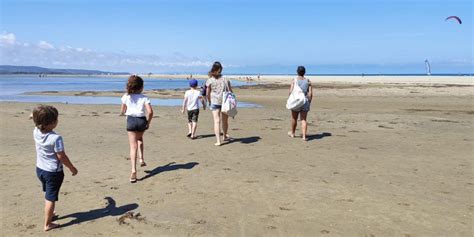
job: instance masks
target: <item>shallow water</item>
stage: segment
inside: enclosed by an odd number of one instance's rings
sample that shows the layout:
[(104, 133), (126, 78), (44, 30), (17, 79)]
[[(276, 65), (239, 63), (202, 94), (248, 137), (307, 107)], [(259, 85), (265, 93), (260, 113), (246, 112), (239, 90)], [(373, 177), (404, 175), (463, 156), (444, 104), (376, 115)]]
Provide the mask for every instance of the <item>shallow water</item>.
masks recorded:
[[(94, 77), (49, 77), (27, 76), (0, 76), (0, 101), (28, 102), (37, 103), (60, 103), (83, 104), (120, 104), (120, 98), (116, 97), (82, 96), (62, 96), (40, 95), (25, 95), (24, 93), (32, 92), (53, 91), (125, 91), (125, 84), (128, 78)], [(157, 79), (144, 78), (144, 81), (146, 90), (165, 89), (182, 89), (188, 87), (188, 82), (185, 78), (181, 80)], [(164, 99), (152, 98), (152, 105), (169, 106), (178, 106), (182, 104), (182, 99)], [(239, 103), (239, 107), (258, 107), (258, 105), (247, 103)], [(233, 86), (249, 85), (246, 82), (232, 81)], [(198, 80), (200, 86), (205, 80)]]

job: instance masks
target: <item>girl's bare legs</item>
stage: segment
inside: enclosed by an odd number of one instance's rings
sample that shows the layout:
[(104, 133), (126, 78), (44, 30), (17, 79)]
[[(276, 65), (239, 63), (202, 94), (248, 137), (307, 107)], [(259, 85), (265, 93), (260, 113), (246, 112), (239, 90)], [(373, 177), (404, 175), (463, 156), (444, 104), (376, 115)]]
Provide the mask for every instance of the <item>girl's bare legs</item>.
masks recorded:
[(136, 135), (137, 142), (138, 148), (138, 156), (140, 164), (140, 166), (146, 166), (146, 164), (144, 160), (144, 147), (143, 136), (144, 132), (137, 132)]
[(137, 137), (137, 132), (132, 132), (128, 131), (128, 136), (130, 148), (130, 157), (132, 170), (131, 168), (131, 174), (130, 179), (131, 181), (136, 179), (136, 163), (138, 146)]
[(222, 124), (223, 136), (223, 140), (225, 141), (229, 139), (228, 132), (228, 120), (229, 116), (227, 114), (223, 113), (221, 113), (222, 119)]
[(45, 219), (44, 227), (44, 231), (48, 231), (55, 228), (59, 226), (58, 224), (52, 222), (53, 215), (55, 207), (55, 202), (45, 200), (45, 207), (44, 211)]
[(307, 120), (306, 122), (307, 114), (309, 112), (305, 111), (301, 111), (300, 114), (301, 123), (302, 131), (302, 139), (306, 141), (307, 140), (306, 136), (307, 134)]
[(191, 131), (191, 138), (196, 138), (197, 122), (192, 122)]
[(188, 137), (191, 136), (192, 136), (192, 123), (190, 122), (188, 122)]
[(287, 134), (291, 137), (294, 137), (295, 136), (295, 132), (297, 125), (297, 121), (299, 112), (291, 111), (291, 131)]
[(218, 110), (214, 110), (212, 111), (214, 122), (214, 132), (216, 137), (216, 141), (217, 141), (215, 144), (216, 146), (220, 146), (221, 145), (220, 134), (220, 113), (221, 115), (220, 109)]

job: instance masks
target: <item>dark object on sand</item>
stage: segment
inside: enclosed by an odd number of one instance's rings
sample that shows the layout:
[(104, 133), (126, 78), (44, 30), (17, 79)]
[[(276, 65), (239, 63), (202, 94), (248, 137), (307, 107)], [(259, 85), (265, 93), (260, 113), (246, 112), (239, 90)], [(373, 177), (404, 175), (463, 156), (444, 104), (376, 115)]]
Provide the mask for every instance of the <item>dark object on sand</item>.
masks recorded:
[(136, 220), (140, 222), (145, 221), (145, 217), (141, 216), (141, 215), (138, 211), (135, 215), (133, 211), (129, 211), (118, 218), (117, 221), (120, 224), (118, 225), (127, 224), (127, 225), (130, 224), (125, 221), (127, 219), (133, 220)]

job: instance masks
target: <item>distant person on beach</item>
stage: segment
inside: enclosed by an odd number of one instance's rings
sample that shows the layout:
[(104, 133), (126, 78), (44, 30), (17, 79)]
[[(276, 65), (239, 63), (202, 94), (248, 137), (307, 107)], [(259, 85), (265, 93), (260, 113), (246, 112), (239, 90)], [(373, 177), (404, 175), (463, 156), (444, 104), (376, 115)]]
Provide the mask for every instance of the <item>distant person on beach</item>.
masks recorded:
[(223, 93), (226, 89), (232, 92), (230, 81), (226, 79), (222, 78), (222, 72), (223, 68), (220, 62), (214, 62), (210, 71), (208, 74), (209, 78), (206, 83), (207, 89), (206, 95), (208, 103), (213, 115), (214, 125), (214, 132), (216, 137), (216, 141), (215, 146), (221, 146), (221, 140), (220, 136), (221, 132), (221, 123), (222, 121), (223, 140), (227, 141), (231, 140), (228, 133), (228, 120), (229, 116), (226, 114), (221, 112), (223, 97)]
[(207, 103), (207, 85), (206, 87), (207, 80), (203, 82), (200, 88), (201, 92), (202, 93), (200, 93), (202, 97), (205, 102), (206, 105)]
[(140, 166), (146, 166), (144, 159), (144, 149), (143, 136), (145, 131), (149, 128), (153, 115), (153, 108), (152, 110), (150, 99), (144, 95), (142, 93), (144, 86), (143, 78), (135, 75), (130, 76), (126, 85), (127, 93), (124, 94), (121, 99), (121, 115), (127, 115), (127, 126), (126, 126), (130, 148), (131, 171), (130, 180), (131, 183), (135, 183), (137, 179), (136, 159), (138, 154)]
[(192, 78), (189, 82), (190, 89), (185, 92), (181, 113), (187, 111), (188, 123), (188, 132), (187, 137), (192, 138), (190, 139), (195, 139), (196, 137), (197, 124), (199, 115), (199, 102), (201, 102), (204, 110), (205, 110), (206, 105), (200, 90), (197, 89), (198, 81)]
[(312, 99), (312, 86), (310, 80), (304, 77), (306, 72), (305, 67), (299, 66), (297, 69), (297, 75), (296, 79), (292, 81), (289, 92), (290, 95), (293, 90), (296, 82), (303, 92), (307, 98), (307, 102), (300, 108), (296, 110), (292, 110), (291, 113), (292, 118), (291, 125), (291, 131), (287, 133), (291, 137), (295, 137), (295, 132), (297, 125), (298, 115), (301, 121), (302, 135), (302, 139), (307, 142), (307, 114), (310, 110), (310, 107)]
[(33, 133), (36, 149), (36, 172), (38, 177), (42, 184), (42, 188), (45, 193), (45, 203), (44, 214), (45, 218), (44, 223), (44, 231), (48, 231), (59, 226), (60, 225), (52, 222), (55, 208), (55, 202), (58, 201), (59, 192), (64, 178), (63, 163), (70, 171), (74, 177), (78, 172), (77, 170), (69, 159), (65, 152), (63, 138), (52, 130), (58, 125), (58, 111), (55, 107), (46, 105), (40, 105), (33, 110), (33, 119), (35, 126)]

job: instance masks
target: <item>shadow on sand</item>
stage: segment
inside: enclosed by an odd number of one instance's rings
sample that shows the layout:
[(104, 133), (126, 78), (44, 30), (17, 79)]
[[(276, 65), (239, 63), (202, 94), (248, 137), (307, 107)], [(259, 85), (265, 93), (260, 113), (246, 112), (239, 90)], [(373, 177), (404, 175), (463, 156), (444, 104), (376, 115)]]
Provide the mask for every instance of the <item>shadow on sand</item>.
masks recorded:
[(213, 134), (206, 134), (202, 135), (197, 135), (197, 139), (207, 138), (211, 137), (215, 137), (215, 135)]
[(307, 136), (308, 141), (315, 140), (323, 139), (324, 137), (328, 137), (332, 136), (332, 134), (327, 132), (323, 132), (323, 133), (311, 135)]
[(67, 227), (72, 225), (94, 220), (109, 216), (119, 216), (137, 208), (139, 205), (135, 203), (131, 204), (124, 205), (119, 207), (117, 207), (114, 199), (110, 197), (105, 197), (108, 203), (105, 208), (95, 209), (85, 212), (79, 212), (71, 214), (64, 216), (60, 216), (55, 219), (57, 220), (66, 219), (71, 217), (75, 219), (68, 222), (60, 225), (60, 228)]
[(181, 169), (191, 169), (195, 166), (199, 164), (200, 163), (195, 162), (191, 162), (184, 164), (175, 164), (175, 162), (172, 162), (166, 165), (157, 167), (152, 170), (147, 170), (143, 171), (148, 174), (147, 175), (137, 180), (141, 181), (154, 176), (160, 173), (170, 171)]
[(252, 137), (238, 138), (234, 138), (231, 140), (227, 142), (225, 142), (221, 145), (226, 145), (238, 142), (245, 144), (249, 144), (257, 142), (262, 138), (258, 136), (250, 136)]

